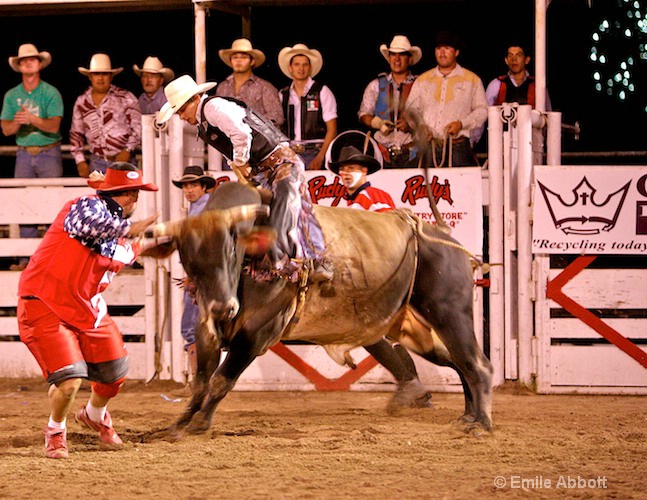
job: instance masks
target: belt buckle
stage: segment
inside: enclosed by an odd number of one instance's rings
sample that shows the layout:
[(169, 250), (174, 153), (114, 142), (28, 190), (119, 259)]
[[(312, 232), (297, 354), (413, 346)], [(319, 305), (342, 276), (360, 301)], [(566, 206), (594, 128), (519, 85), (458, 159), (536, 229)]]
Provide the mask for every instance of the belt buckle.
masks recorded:
[(25, 147), (25, 149), (26, 152), (31, 155), (35, 155), (39, 154), (42, 150), (43, 148), (39, 146), (29, 146)]

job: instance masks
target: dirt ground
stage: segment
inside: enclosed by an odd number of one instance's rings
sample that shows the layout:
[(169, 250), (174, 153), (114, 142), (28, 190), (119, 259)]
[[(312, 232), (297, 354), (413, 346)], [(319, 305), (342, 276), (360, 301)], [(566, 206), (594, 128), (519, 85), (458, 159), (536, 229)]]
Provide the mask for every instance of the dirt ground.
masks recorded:
[[(182, 411), (187, 401), (178, 384), (158, 382), (149, 385), (131, 380), (110, 406), (115, 426), (126, 445), (121, 451), (100, 451), (96, 434), (68, 419), (69, 460), (44, 459), (42, 430), (47, 418), (46, 384), (40, 380), (0, 379), (0, 498), (191, 499), (222, 498), (232, 499), (421, 498), (470, 499), (489, 496), (552, 498), (643, 498), (647, 489), (647, 398), (618, 396), (541, 396), (509, 386), (495, 392), (493, 410), (494, 432), (479, 435), (467, 434), (455, 422), (463, 407), (463, 394), (435, 393), (433, 409), (408, 409), (393, 417), (384, 410), (391, 394), (385, 392), (233, 392), (221, 403), (209, 432), (173, 443), (159, 437)], [(86, 403), (89, 393), (85, 384), (72, 410)]]

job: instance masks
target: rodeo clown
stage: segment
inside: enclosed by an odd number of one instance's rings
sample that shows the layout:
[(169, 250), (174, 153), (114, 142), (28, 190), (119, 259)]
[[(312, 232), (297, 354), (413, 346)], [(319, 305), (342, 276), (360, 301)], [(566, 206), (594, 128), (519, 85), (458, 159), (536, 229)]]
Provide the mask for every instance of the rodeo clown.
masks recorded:
[(136, 206), (140, 190), (157, 192), (158, 186), (143, 182), (141, 171), (131, 163), (117, 162), (108, 167), (106, 174), (92, 173), (87, 185), (97, 190), (96, 194), (84, 196), (67, 202), (53, 222), (20, 278), (18, 289), (17, 315), (21, 341), (25, 343), (37, 361), (45, 378), (51, 385), (48, 393), (51, 411), (48, 424), (44, 429), (46, 458), (68, 458), (66, 418), (84, 378), (92, 381), (89, 402), (76, 413), (75, 419), (79, 424), (98, 432), (102, 448), (115, 449), (121, 447), (122, 441), (113, 428), (107, 404), (120, 390), (128, 370), (128, 357), (120, 331), (108, 313), (102, 292), (123, 267), (134, 262), (142, 248), (138, 241), (132, 241), (157, 219), (157, 215), (134, 223), (129, 220)]

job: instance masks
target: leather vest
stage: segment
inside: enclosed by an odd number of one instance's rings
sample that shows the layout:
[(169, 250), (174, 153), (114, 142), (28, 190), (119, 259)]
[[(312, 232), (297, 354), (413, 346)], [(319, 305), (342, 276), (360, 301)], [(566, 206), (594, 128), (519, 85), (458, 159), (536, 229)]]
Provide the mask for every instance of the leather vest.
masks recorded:
[(499, 91), (496, 99), (493, 105), (500, 105), (505, 102), (511, 103), (516, 102), (520, 104), (529, 104), (535, 109), (535, 80), (533, 76), (528, 76), (524, 82), (520, 86), (516, 87), (510, 79), (508, 74), (497, 77), (501, 83)]
[[(323, 117), (320, 93), (323, 86), (320, 82), (314, 82), (308, 92), (300, 98), (300, 110), (301, 140), (321, 139), (325, 137), (326, 131), (326, 127)], [(295, 138), (294, 126), (295, 120), (295, 111), (294, 106), (289, 104), (290, 92), (290, 86), (281, 89), (283, 113), (286, 118), (281, 130), (291, 139)]]
[(203, 101), (200, 114), (203, 118), (202, 122), (198, 124), (198, 133), (200, 138), (213, 147), (231, 161), (233, 157), (233, 145), (230, 139), (221, 129), (208, 123), (204, 117), (204, 107), (210, 100), (215, 98), (228, 100), (246, 109), (246, 117), (242, 120), (252, 129), (252, 136), (250, 158), (250, 164), (256, 165), (271, 153), (280, 143), (289, 141), (287, 137), (268, 119), (257, 113), (250, 108), (243, 102), (232, 97), (210, 96)]
[[(375, 109), (375, 115), (385, 120), (395, 121), (396, 114), (393, 102), (393, 87), (389, 81), (385, 73), (381, 73), (378, 77), (378, 83), (379, 91)], [(400, 96), (398, 104), (398, 111), (397, 116), (401, 116), (404, 107), (412, 86), (413, 82), (400, 84)]]

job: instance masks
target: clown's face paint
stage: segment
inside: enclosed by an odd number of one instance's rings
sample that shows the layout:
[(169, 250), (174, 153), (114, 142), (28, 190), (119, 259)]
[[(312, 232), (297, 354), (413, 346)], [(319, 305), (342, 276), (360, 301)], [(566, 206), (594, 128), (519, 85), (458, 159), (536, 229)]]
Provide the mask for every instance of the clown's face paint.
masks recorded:
[(340, 172), (342, 182), (347, 189), (355, 187), (360, 183), (363, 177), (363, 172)]

